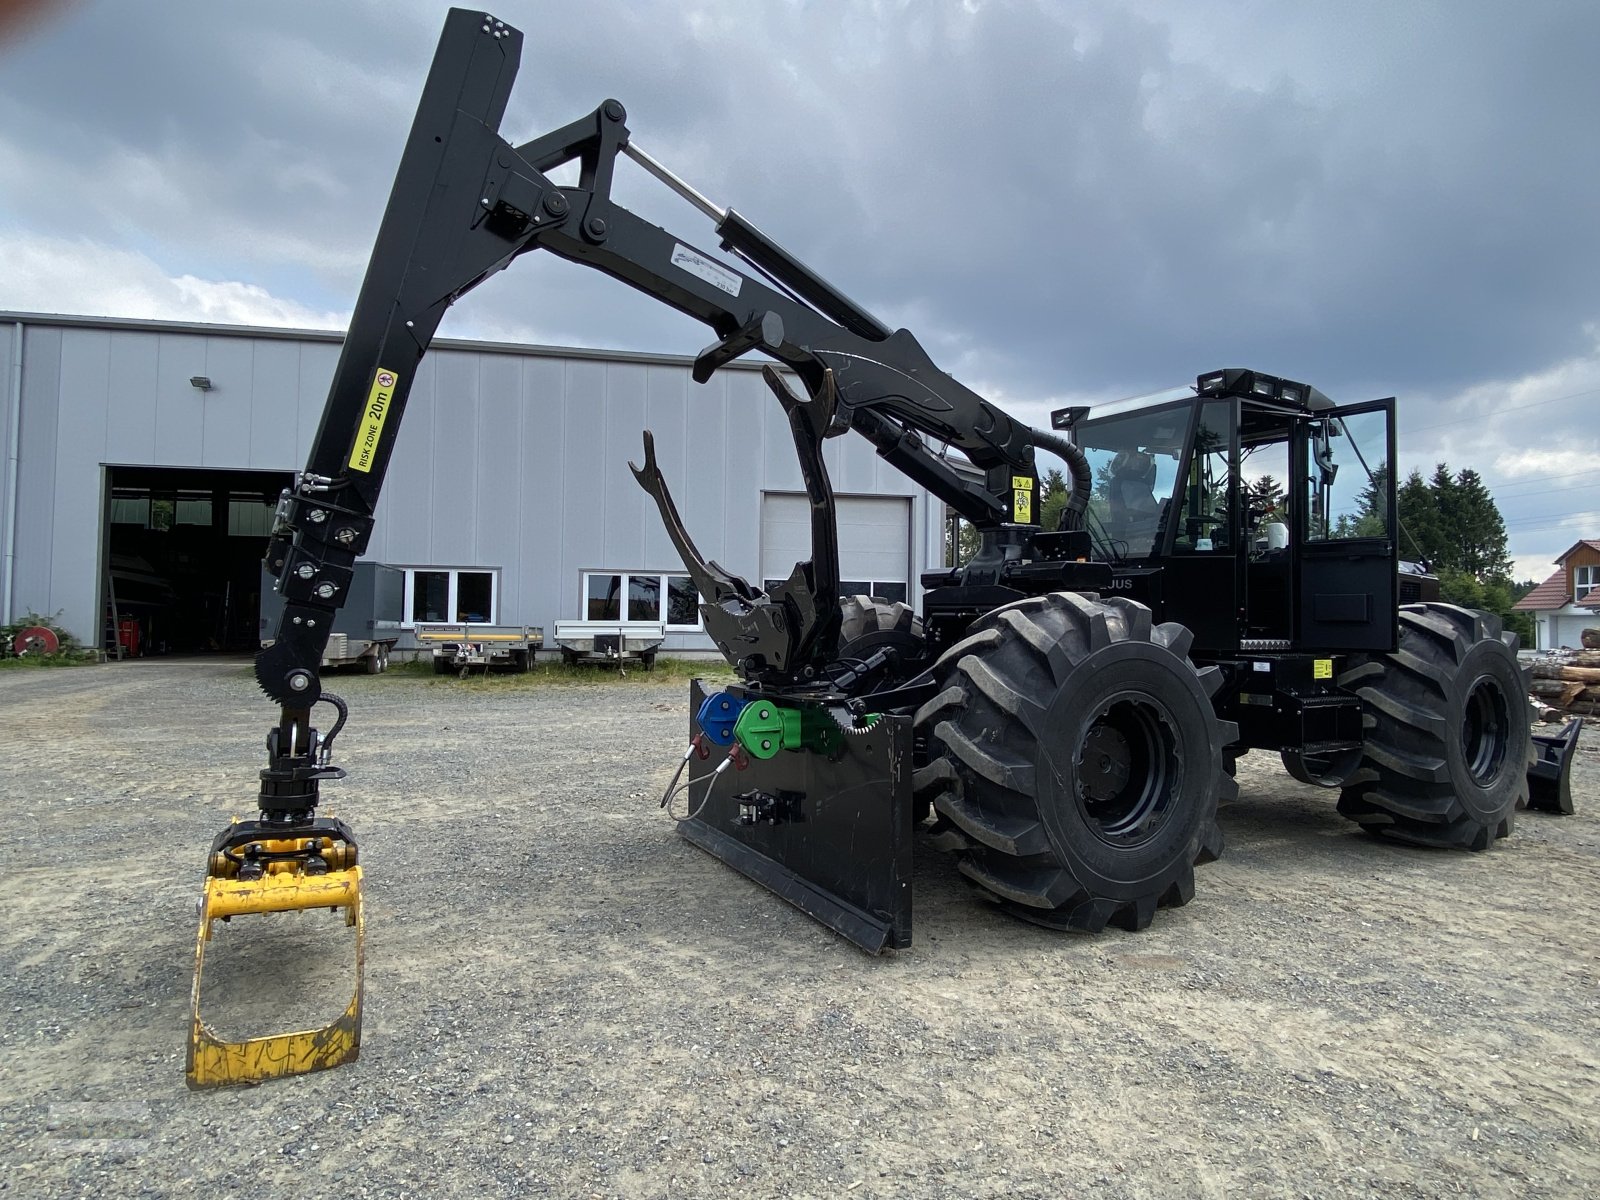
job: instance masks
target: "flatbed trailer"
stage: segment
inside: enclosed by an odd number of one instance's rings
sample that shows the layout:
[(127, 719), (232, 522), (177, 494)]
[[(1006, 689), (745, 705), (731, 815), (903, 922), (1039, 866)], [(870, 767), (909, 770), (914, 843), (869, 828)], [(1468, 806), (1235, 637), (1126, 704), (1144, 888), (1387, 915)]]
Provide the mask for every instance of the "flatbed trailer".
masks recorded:
[(484, 624), (458, 622), (417, 624), (414, 635), (418, 643), (431, 649), (435, 674), (466, 673), (476, 667), (486, 670), (496, 667), (520, 673), (529, 670), (535, 652), (543, 643), (543, 627)]

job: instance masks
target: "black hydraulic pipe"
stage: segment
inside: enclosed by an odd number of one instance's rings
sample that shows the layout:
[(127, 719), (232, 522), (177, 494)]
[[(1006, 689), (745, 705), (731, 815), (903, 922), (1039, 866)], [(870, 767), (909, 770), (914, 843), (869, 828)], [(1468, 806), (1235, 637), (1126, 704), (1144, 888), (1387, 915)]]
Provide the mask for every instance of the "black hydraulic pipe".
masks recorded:
[(771, 274), (817, 310), (857, 335), (875, 341), (888, 340), (892, 331), (735, 211), (729, 208), (716, 228), (724, 248), (739, 252)]
[(1030, 434), (1036, 448), (1047, 450), (1061, 458), (1068, 466), (1072, 482), (1069, 498), (1060, 515), (1058, 531), (1074, 531), (1082, 528), (1093, 485), (1092, 472), (1086, 456), (1083, 451), (1064, 438), (1049, 432), (1031, 429)]

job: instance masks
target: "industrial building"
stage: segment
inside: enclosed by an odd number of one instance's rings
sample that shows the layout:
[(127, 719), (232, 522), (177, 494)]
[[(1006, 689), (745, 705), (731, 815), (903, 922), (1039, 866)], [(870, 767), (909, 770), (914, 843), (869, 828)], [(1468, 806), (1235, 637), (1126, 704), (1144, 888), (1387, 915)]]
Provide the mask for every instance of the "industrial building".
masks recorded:
[[(688, 357), (438, 339), (420, 366), (388, 474), (368, 558), (406, 569), (404, 622), (465, 619), (552, 627), (558, 618), (666, 619), (666, 651), (710, 650), (687, 578), (650, 500), (632, 479), (627, 460), (641, 460), (641, 430), (649, 428), (682, 516), (705, 556), (754, 581), (783, 578), (809, 551), (809, 511), (785, 417), (752, 363), (732, 363), (703, 387), (692, 382)], [(0, 312), (0, 364), (4, 364), (4, 474), (0, 481), (0, 598), (7, 621), (42, 613), (90, 645), (104, 644), (112, 620), (132, 622), (144, 654), (253, 650), (259, 641), (260, 562), (277, 497), (305, 461), (340, 349), (341, 335), (326, 332)], [(919, 573), (941, 563), (945, 508), (882, 461), (863, 438), (841, 436), (827, 443), (826, 456), (838, 503), (844, 589), (916, 602)]]

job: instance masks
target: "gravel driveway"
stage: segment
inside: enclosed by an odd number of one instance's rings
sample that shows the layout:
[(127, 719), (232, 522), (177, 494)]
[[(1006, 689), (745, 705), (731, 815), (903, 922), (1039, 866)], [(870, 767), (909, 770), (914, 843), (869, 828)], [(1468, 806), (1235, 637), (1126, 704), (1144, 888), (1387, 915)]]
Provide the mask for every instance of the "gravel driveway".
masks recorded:
[[(685, 737), (685, 682), (638, 675), (589, 685), (385, 675), (329, 681), (354, 709), (338, 758), (352, 777), (325, 792), (326, 806), (355, 825), (368, 877), (367, 1021), (358, 1065), (248, 1090), (190, 1094), (182, 1077), (195, 902), (208, 840), (230, 815), (251, 809), (271, 708), (240, 661), (144, 662), (0, 674), (0, 875), (9, 912), (0, 933), (0, 1195), (988, 1197), (1136, 1196), (1592, 1196), (1600, 1186), (1600, 967), (1600, 730), (1578, 756), (1574, 818), (1522, 814), (1514, 838), (1481, 855), (1423, 852), (1372, 842), (1260, 752), (1241, 762), (1242, 798), (1222, 812), (1228, 855), (1199, 873), (1197, 900), (1138, 934), (1060, 935), (1014, 922), (977, 901), (946, 856), (918, 850), (915, 947), (873, 960), (678, 838), (655, 804)], [(225, 1033), (263, 1033), (331, 1017), (349, 984), (347, 931), (331, 916), (305, 914), (234, 921), (208, 956), (208, 1007)]]

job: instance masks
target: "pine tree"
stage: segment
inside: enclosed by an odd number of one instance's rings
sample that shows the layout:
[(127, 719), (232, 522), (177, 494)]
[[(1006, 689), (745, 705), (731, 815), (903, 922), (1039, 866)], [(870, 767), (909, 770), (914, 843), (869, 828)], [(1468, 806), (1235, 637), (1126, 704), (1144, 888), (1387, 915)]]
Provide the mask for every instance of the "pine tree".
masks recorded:
[(1454, 531), (1459, 549), (1459, 567), (1483, 581), (1508, 580), (1512, 562), (1507, 552), (1507, 537), (1503, 520), (1490, 492), (1474, 469), (1464, 468), (1456, 478), (1457, 527)]
[(1441, 554), (1441, 532), (1438, 512), (1433, 492), (1418, 470), (1414, 468), (1397, 490), (1397, 504), (1401, 557), (1415, 561), (1438, 562)]
[(1060, 514), (1065, 507), (1070, 494), (1070, 490), (1062, 471), (1057, 468), (1051, 468), (1041, 481), (1040, 496), (1040, 509), (1037, 517), (1043, 529), (1049, 531), (1057, 529), (1059, 525)]
[(1260, 522), (1286, 520), (1286, 507), (1284, 489), (1272, 475), (1264, 475), (1248, 482), (1246, 489), (1248, 511)]
[(1432, 548), (1435, 554), (1434, 565), (1441, 570), (1458, 570), (1462, 568), (1459, 531), (1461, 520), (1459, 492), (1455, 479), (1446, 463), (1439, 462), (1429, 483), (1436, 518), (1437, 540)]

